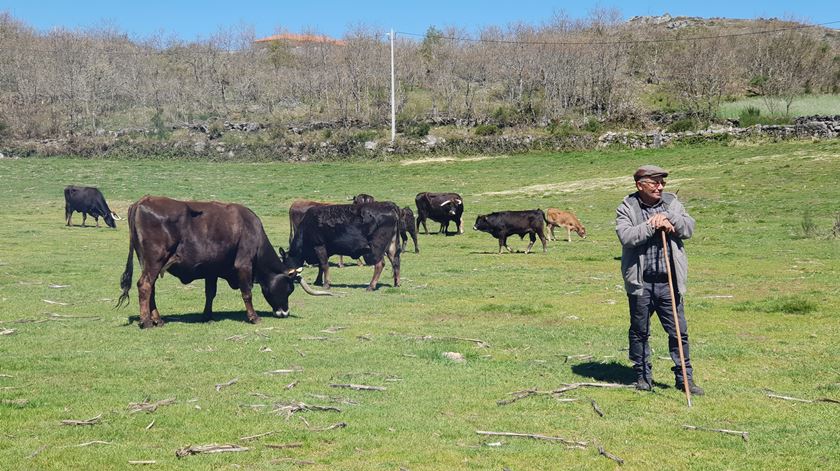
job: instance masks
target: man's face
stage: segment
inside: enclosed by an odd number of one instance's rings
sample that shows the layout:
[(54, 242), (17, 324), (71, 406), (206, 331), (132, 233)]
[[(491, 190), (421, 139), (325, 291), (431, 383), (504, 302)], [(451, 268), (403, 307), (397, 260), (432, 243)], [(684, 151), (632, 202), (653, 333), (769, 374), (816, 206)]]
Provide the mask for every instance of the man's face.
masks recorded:
[(663, 190), (666, 183), (664, 179), (660, 177), (646, 177), (636, 181), (636, 186), (643, 201), (647, 204), (657, 204), (661, 199)]

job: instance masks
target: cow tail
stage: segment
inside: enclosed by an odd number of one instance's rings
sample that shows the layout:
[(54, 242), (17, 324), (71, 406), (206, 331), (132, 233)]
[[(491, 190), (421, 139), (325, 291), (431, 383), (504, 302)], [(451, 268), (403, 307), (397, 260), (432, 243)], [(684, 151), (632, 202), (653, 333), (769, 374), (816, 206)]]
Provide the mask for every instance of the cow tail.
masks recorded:
[(120, 285), (122, 292), (115, 307), (119, 307), (128, 303), (133, 273), (133, 262), (135, 246), (137, 241), (135, 222), (136, 205), (130, 205), (128, 212), (128, 220), (130, 239), (129, 250), (125, 269), (120, 280)]

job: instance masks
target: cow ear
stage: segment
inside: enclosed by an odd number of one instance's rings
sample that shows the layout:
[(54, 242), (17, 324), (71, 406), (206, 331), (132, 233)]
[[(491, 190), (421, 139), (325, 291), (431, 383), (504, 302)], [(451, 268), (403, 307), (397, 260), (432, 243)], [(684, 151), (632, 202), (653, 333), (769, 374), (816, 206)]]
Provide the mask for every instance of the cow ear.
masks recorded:
[(278, 253), (282, 260), (286, 260), (287, 256), (287, 255), (283, 248), (282, 247), (278, 247)]

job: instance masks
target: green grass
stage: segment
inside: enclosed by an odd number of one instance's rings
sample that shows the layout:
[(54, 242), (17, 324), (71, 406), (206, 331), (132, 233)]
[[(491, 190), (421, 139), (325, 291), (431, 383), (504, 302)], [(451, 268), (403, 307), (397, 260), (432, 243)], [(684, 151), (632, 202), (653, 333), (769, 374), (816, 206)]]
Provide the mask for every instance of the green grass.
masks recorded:
[[(5, 469), (126, 469), (128, 460), (155, 460), (157, 469), (298, 469), (293, 460), (315, 462), (304, 469), (615, 469), (617, 464), (598, 455), (596, 446), (574, 451), (546, 441), (476, 435), (476, 430), (534, 433), (595, 442), (626, 461), (623, 469), (822, 469), (840, 461), (837, 441), (840, 407), (829, 403), (798, 403), (767, 398), (767, 389), (797, 398), (840, 398), (840, 377), (835, 346), (840, 345), (840, 240), (827, 236), (836, 219), (840, 141), (812, 142), (492, 157), (410, 165), (389, 161), (309, 164), (51, 159), (0, 160), (0, 329), (15, 329), (12, 335), (0, 335), (0, 462)], [(386, 285), (371, 294), (361, 288), (371, 277), (372, 268), (351, 266), (333, 271), (334, 289), (347, 294), (340, 298), (314, 298), (297, 289), (291, 298), (292, 318), (275, 319), (258, 293), (254, 301), (264, 320), (257, 326), (246, 323), (241, 297), (221, 283), (216, 301), (217, 322), (198, 323), (203, 303), (203, 282), (184, 286), (168, 275), (158, 281), (157, 300), (167, 326), (142, 332), (129, 318), (138, 314), (136, 287), (128, 309), (113, 310), (129, 244), (125, 220), (115, 230), (64, 226), (62, 188), (68, 184), (98, 185), (118, 213), (144, 194), (241, 202), (261, 216), (273, 244), (287, 246), (289, 202), (300, 197), (339, 201), (362, 192), (410, 206), (417, 191), (459, 191), (465, 199), (467, 233), (452, 237), (420, 235), (421, 254), (403, 254), (403, 287), (391, 288), (389, 269), (382, 277)], [(526, 388), (549, 390), (571, 382), (631, 380), (627, 348), (627, 308), (619, 271), (620, 248), (613, 230), (615, 207), (632, 188), (631, 171), (648, 162), (671, 170), (669, 183), (698, 222), (694, 238), (687, 242), (690, 267), (687, 313), (697, 382), (707, 390), (690, 409), (671, 383), (665, 333), (653, 321), (654, 374), (663, 385), (652, 394), (620, 389), (583, 389), (565, 393), (579, 402), (562, 403), (541, 395), (500, 406), (496, 402)], [(535, 207), (573, 210), (587, 227), (588, 238), (550, 243), (548, 253), (522, 254), (526, 241), (508, 241), (519, 253), (498, 255), (495, 239), (469, 229), (478, 213)], [(175, 457), (177, 448), (213, 443), (245, 445), (248, 452)], [(290, 401), (339, 407), (341, 412), (300, 412), (288, 419), (271, 411)], [(750, 441), (715, 433), (683, 430), (682, 424), (749, 431)], [(153, 413), (130, 413), (129, 403), (177, 398)], [(355, 391), (331, 388), (331, 382), (386, 386), (386, 391)], [(100, 425), (63, 427), (59, 421), (101, 415)], [(817, 228), (814, 237), (802, 236), (803, 209)], [(443, 352), (463, 353), (464, 364), (443, 359)], [(348, 427), (320, 432), (311, 430), (340, 422)], [(273, 449), (266, 444), (301, 443), (299, 448)], [(247, 443), (238, 439), (270, 431), (275, 433)], [(300, 368), (289, 375), (268, 375), (269, 370)], [(594, 414), (589, 399), (595, 399), (606, 417)], [(237, 382), (217, 392), (214, 386), (236, 378)], [(99, 440), (110, 444), (76, 445)]]
[[(840, 114), (840, 95), (809, 95), (795, 98), (791, 105), (790, 114), (793, 117), (801, 116), (824, 115), (836, 115)], [(718, 114), (719, 117), (733, 119), (738, 118), (742, 111), (750, 107), (758, 108), (761, 112), (762, 117), (771, 115), (770, 111), (762, 97), (750, 97), (731, 102), (725, 102), (721, 104)], [(785, 108), (784, 102), (776, 99), (774, 107), (777, 115), (784, 114)]]

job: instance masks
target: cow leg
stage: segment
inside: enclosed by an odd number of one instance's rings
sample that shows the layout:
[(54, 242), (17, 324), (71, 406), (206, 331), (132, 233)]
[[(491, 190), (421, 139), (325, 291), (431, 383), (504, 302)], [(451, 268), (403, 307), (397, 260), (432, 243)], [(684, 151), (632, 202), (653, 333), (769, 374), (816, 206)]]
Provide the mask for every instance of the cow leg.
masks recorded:
[(86, 226), (86, 222), (87, 214), (86, 212), (82, 212), (83, 220), (82, 226), (84, 227)]
[(343, 259), (343, 255), (339, 255), (339, 259), (338, 266), (339, 268), (343, 268), (344, 266)]
[(391, 264), (393, 273), (394, 281), (394, 287), (400, 286), (400, 255), (402, 251), (398, 245), (398, 242), (395, 237), (394, 243), (393, 241), (386, 253), (388, 257)]
[(254, 324), (260, 322), (260, 318), (256, 313), (253, 306), (252, 300), (253, 275), (250, 268), (240, 267), (236, 267), (240, 289), (243, 301), (245, 305), (248, 321)]
[(71, 220), (73, 211), (70, 208), (66, 206), (65, 211), (66, 226), (71, 226)]
[(382, 259), (374, 265), (374, 272), (373, 277), (369, 285), (366, 289), (367, 291), (371, 291), (375, 290), (382, 272), (384, 268), (384, 259)]
[(319, 272), (318, 276), (316, 280), (316, 285), (320, 279), (325, 289), (329, 289), (330, 285), (328, 255), (325, 246), (319, 246), (314, 249), (319, 262)]
[(550, 240), (555, 241), (556, 241), (556, 237), (554, 231), (555, 227), (553, 224), (549, 224), (548, 227)]
[(527, 247), (525, 251), (526, 254), (529, 253), (536, 240), (536, 236), (534, 232), (530, 232), (529, 235), (530, 242)]
[(463, 234), (464, 232), (463, 224), (463, 220), (462, 218), (458, 220), (458, 232), (459, 234)]
[(428, 234), (428, 227), (427, 229), (425, 218), (421, 218), (421, 216), (418, 216), (416, 226), (417, 224), (417, 230), (419, 231), (421, 225), (421, 223), (424, 229), (424, 234)]
[(205, 305), (203, 313), (206, 321), (212, 321), (212, 309), (213, 301), (216, 295), (217, 291), (217, 284), (218, 278), (216, 277), (205, 278)]
[(93, 215), (93, 216), (95, 220), (96, 226), (97, 228), (101, 227), (99, 225), (99, 220), (98, 222), (99, 217), (97, 215)]
[[(504, 246), (505, 249), (507, 249), (508, 253), (512, 253), (512, 252), (511, 248), (507, 245), (507, 236), (502, 236), (500, 240), (500, 244)], [(500, 249), (500, 254), (501, 252), (501, 247)]]
[(567, 227), (567, 242), (571, 242), (571, 228), (569, 227)]
[(538, 233), (537, 234), (541, 241), (543, 249), (543, 253), (546, 253), (547, 251), (547, 245), (546, 238), (542, 231)]
[(157, 286), (153, 285), (150, 299), (151, 317), (152, 324), (155, 326), (163, 326), (165, 322), (161, 319), (159, 311), (156, 304), (156, 287)]
[(139, 324), (140, 328), (149, 328), (154, 326), (151, 317), (151, 302), (154, 285), (156, 278), (156, 274), (151, 273), (148, 266), (143, 271), (137, 282), (139, 304), (140, 306), (140, 319)]

